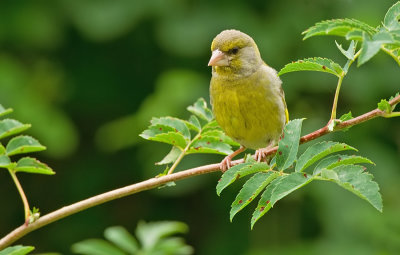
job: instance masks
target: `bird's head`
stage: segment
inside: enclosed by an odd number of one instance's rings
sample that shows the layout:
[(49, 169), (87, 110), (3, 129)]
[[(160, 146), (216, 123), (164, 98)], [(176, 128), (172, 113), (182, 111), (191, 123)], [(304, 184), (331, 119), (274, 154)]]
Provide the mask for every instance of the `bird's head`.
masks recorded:
[(258, 69), (263, 62), (256, 44), (250, 36), (237, 30), (224, 30), (215, 37), (211, 45), (212, 55), (207, 66), (212, 66), (214, 71), (218, 74), (223, 75), (242, 75), (246, 76), (251, 74)]

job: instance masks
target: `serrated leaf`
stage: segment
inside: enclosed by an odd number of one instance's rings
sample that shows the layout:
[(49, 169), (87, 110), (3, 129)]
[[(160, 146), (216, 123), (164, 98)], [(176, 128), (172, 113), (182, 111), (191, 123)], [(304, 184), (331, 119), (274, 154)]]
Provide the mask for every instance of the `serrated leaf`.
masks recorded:
[(163, 117), (159, 118), (154, 118), (151, 120), (151, 124), (154, 125), (160, 125), (167, 126), (173, 128), (176, 132), (180, 132), (184, 137), (186, 140), (190, 140), (191, 135), (188, 127), (184, 121), (180, 119), (171, 117)]
[(193, 125), (188, 127), (195, 131), (198, 132), (201, 130), (201, 124), (197, 117), (193, 115), (191, 115), (188, 122), (192, 124)]
[(0, 251), (0, 255), (24, 255), (29, 253), (35, 249), (33, 246), (29, 246), (15, 245), (17, 246), (12, 246)]
[(142, 138), (149, 140), (161, 142), (173, 145), (179, 147), (183, 150), (186, 146), (188, 141), (185, 138), (182, 133), (169, 126), (161, 125), (157, 124), (159, 125), (153, 125), (151, 126), (147, 129), (143, 131), (140, 135)]
[(391, 113), (392, 111), (392, 107), (387, 100), (383, 99), (378, 103), (378, 109), (387, 113)]
[(6, 154), (9, 156), (19, 154), (32, 152), (41, 151), (46, 149), (46, 147), (40, 144), (37, 140), (32, 137), (28, 136), (18, 136), (13, 138), (8, 142), (8, 143), (6, 147)]
[(134, 236), (131, 235), (124, 227), (120, 226), (113, 226), (106, 229), (105, 228), (104, 234), (105, 238), (114, 244), (121, 249), (129, 254), (133, 254), (137, 252), (139, 248), (139, 245), (137, 241)]
[(0, 103), (0, 117), (10, 113), (14, 110), (10, 108), (5, 109)]
[(277, 186), (283, 178), (285, 176), (279, 176), (271, 182), (264, 191), (259, 200), (257, 207), (253, 213), (251, 220), (251, 229), (252, 229), (254, 225), (265, 213), (269, 211), (272, 206), (271, 205), (270, 201), (272, 194), (273, 191)]
[(296, 172), (301, 172), (309, 166), (311, 165), (322, 158), (330, 154), (341, 151), (348, 150), (353, 150), (357, 151), (355, 148), (343, 143), (334, 142), (330, 141), (325, 141), (323, 142), (317, 143), (307, 148), (307, 150), (301, 155), (297, 161), (295, 169)]
[(327, 179), (327, 180), (331, 180), (338, 181), (338, 176), (336, 172), (332, 170), (328, 169), (321, 169), (320, 174), (321, 172), (321, 177)]
[(5, 137), (17, 134), (31, 127), (31, 125), (29, 124), (23, 124), (16, 120), (10, 119), (5, 119), (0, 121), (0, 139), (4, 138)]
[(276, 202), (289, 194), (294, 191), (302, 187), (312, 181), (313, 180), (312, 176), (311, 179), (307, 174), (303, 173), (298, 173), (294, 172), (290, 174), (285, 176), (284, 176), (274, 189), (271, 196), (270, 203), (272, 207)]
[(304, 119), (294, 119), (296, 120), (289, 121), (284, 128), (282, 137), (278, 145), (278, 148), (276, 156), (276, 162), (278, 170), (284, 170), (291, 166), (296, 159), (297, 154), (299, 145), (299, 141), (301, 133), (302, 123)]
[(2, 144), (1, 142), (0, 145), (0, 155), (3, 154), (7, 153), (6, 152), (6, 149), (5, 148)]
[(305, 35), (303, 39), (304, 40), (313, 36), (322, 35), (327, 35), (342, 36), (347, 38), (345, 39), (358, 39), (356, 35), (365, 32), (371, 35), (375, 33), (375, 29), (367, 24), (358, 20), (354, 19), (334, 19), (332, 20), (328, 20), (316, 23), (313, 27), (309, 28), (301, 34)]
[(169, 164), (175, 162), (176, 160), (182, 152), (182, 150), (175, 146), (173, 146), (170, 152), (160, 161), (154, 164), (159, 165)]
[(10, 159), (7, 155), (0, 155), (0, 168), (9, 168), (12, 164), (11, 160)]
[(342, 115), (339, 119), (341, 121), (345, 121), (349, 120), (353, 118), (352, 113), (350, 110), (348, 113)]
[(251, 174), (262, 171), (269, 170), (270, 168), (268, 164), (261, 162), (262, 163), (256, 162), (257, 163), (251, 162), (247, 163), (244, 163), (236, 165), (230, 168), (222, 175), (220, 180), (219, 180), (217, 185), (216, 188), (217, 195), (219, 196), (222, 191), (236, 180), (245, 176)]
[(365, 63), (378, 53), (381, 48), (382, 45), (387, 43), (391, 43), (395, 42), (392, 36), (389, 32), (382, 30), (377, 33), (372, 36), (372, 37), (366, 33), (363, 34), (363, 41), (362, 43), (360, 56), (359, 56), (357, 65), (360, 66)]
[(198, 117), (209, 122), (213, 119), (213, 115), (211, 110), (207, 107), (207, 103), (206, 102), (203, 98), (199, 98), (193, 105), (187, 107), (187, 110)]
[(334, 75), (340, 78), (344, 71), (343, 70), (340, 65), (329, 59), (325, 58), (316, 57), (314, 58), (309, 58), (293, 62), (286, 65), (281, 69), (278, 75), (280, 75), (291, 72), (300, 71), (316, 71), (329, 73)]
[(232, 203), (230, 213), (230, 220), (232, 221), (234, 216), (241, 210), (249, 204), (269, 183), (279, 176), (279, 172), (268, 171), (270, 172), (261, 172), (257, 173), (247, 180), (238, 194), (234, 202)]
[(55, 173), (50, 167), (34, 158), (29, 157), (25, 157), (18, 160), (17, 164), (13, 170), (17, 172), (23, 172), (41, 174), (53, 175)]
[(335, 43), (337, 47), (341, 52), (344, 56), (350, 60), (354, 60), (356, 47), (357, 44), (358, 43), (353, 40), (351, 42), (349, 46), (348, 50), (344, 50), (342, 47), (342, 45), (338, 44), (336, 40), (335, 39)]
[(125, 253), (113, 245), (106, 241), (101, 239), (89, 239), (76, 243), (71, 246), (71, 250), (75, 253), (83, 254), (108, 255), (125, 255)]
[(226, 143), (232, 146), (240, 146), (240, 144), (234, 141), (221, 130), (217, 129), (212, 129), (214, 130), (209, 129), (203, 132), (202, 131), (202, 136), (214, 137), (218, 139), (222, 142)]
[(332, 171), (336, 172), (338, 179), (333, 181), (341, 186), (355, 194), (361, 198), (367, 201), (379, 211), (382, 212), (383, 205), (381, 196), (379, 192), (379, 187), (376, 182), (372, 181), (373, 177), (372, 175), (364, 171), (364, 167), (357, 165), (344, 165), (333, 168)]
[(338, 166), (343, 165), (348, 165), (352, 164), (352, 165), (364, 163), (370, 164), (374, 164), (372, 161), (367, 158), (359, 156), (353, 155), (342, 155), (338, 154), (340, 155), (332, 155), (321, 160), (314, 169), (314, 171), (313, 175), (315, 175), (319, 174), (321, 170), (326, 169), (331, 169)]
[(384, 21), (384, 25), (387, 29), (391, 31), (394, 30), (400, 30), (400, 25), (399, 21), (400, 15), (400, 2), (398, 2), (389, 8), (385, 16)]
[(217, 154), (228, 155), (232, 153), (234, 153), (233, 152), (230, 145), (220, 141), (220, 139), (216, 137), (210, 136), (202, 136), (201, 138), (194, 140), (186, 154), (201, 153), (208, 153)]

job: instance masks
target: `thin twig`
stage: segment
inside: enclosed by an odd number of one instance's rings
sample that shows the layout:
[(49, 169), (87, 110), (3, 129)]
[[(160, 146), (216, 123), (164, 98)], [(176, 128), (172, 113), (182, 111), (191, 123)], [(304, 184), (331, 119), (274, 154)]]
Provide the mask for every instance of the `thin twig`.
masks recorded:
[[(27, 234), (37, 229), (56, 221), (86, 209), (120, 198), (157, 187), (169, 182), (188, 178), (190, 177), (219, 171), (220, 167), (219, 163), (194, 168), (156, 178), (152, 178), (141, 182), (117, 189), (86, 199), (68, 206), (63, 207), (53, 212), (47, 214), (41, 217), (36, 221), (27, 226), (24, 224), (14, 230), (0, 240), (0, 250), (10, 245)], [(349, 120), (337, 123), (334, 129), (336, 131), (356, 125), (372, 119), (376, 117), (384, 117), (387, 113), (378, 109), (374, 109), (374, 110)], [(300, 143), (305, 143), (331, 132), (326, 124), (326, 126), (318, 130), (304, 136), (300, 138)], [(400, 95), (389, 101), (389, 104), (393, 106), (400, 102)], [(277, 146), (269, 150), (266, 154), (267, 156), (276, 152)], [(232, 161), (232, 165), (243, 163), (243, 159)]]

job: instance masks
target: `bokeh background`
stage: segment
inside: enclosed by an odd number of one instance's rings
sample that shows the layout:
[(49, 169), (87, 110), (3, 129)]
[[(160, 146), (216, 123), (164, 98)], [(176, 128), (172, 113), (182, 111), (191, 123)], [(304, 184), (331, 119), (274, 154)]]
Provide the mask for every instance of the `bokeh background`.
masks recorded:
[[(1, 0), (0, 5), (0, 103), (15, 110), (11, 117), (34, 125), (28, 132), (48, 147), (47, 151), (34, 155), (55, 169), (56, 176), (20, 174), (20, 179), (32, 206), (38, 206), (43, 214), (88, 197), (149, 178), (164, 170), (154, 164), (168, 152), (168, 146), (142, 140), (138, 135), (148, 124), (152, 116), (166, 116), (190, 117), (185, 107), (200, 97), (208, 98), (210, 42), (222, 29), (237, 28), (255, 38), (265, 62), (279, 70), (287, 63), (301, 58), (317, 56), (328, 57), (343, 65), (346, 61), (336, 48), (334, 40), (347, 45), (341, 38), (317, 37), (302, 42), (301, 32), (318, 21), (334, 18), (355, 18), (374, 26), (379, 25), (386, 11), (396, 1), (390, 0), (295, 0), (270, 1), (128, 0), (52, 0), (23, 1)], [(376, 119), (353, 128), (348, 132), (331, 135), (325, 138), (350, 143), (375, 162), (376, 166), (368, 167), (381, 187), (384, 203), (384, 212), (380, 213), (363, 200), (333, 184), (315, 182), (282, 200), (250, 230), (249, 220), (254, 206), (246, 209), (229, 222), (229, 209), (239, 187), (235, 185), (218, 197), (214, 191), (220, 173), (201, 176), (178, 182), (176, 187), (144, 192), (90, 209), (47, 226), (24, 237), (18, 243), (36, 246), (36, 252), (59, 252), (70, 255), (70, 244), (92, 237), (102, 237), (104, 228), (120, 224), (133, 231), (138, 221), (176, 220), (186, 222), (191, 229), (185, 237), (197, 254), (383, 254), (400, 254), (400, 119)], [(358, 69), (355, 64), (344, 81), (338, 108), (339, 115), (351, 110), (355, 116), (373, 109), (381, 98), (387, 98), (399, 91), (400, 69), (389, 56), (382, 53)], [(282, 77), (291, 118), (305, 118), (303, 133), (322, 127), (328, 121), (337, 78), (329, 74), (305, 72), (287, 74)], [(8, 173), (0, 170), (0, 237), (24, 222), (22, 204)], [(178, 168), (184, 169), (221, 160), (218, 156), (201, 155), (187, 157)]]

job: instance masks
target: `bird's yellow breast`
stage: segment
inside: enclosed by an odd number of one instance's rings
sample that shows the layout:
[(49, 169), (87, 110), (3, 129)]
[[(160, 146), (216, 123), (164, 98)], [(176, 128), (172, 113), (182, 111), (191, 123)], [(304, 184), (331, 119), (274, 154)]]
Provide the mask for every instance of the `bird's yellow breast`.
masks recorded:
[[(247, 148), (258, 149), (277, 142), (282, 132), (283, 127), (286, 121), (285, 111), (286, 107), (283, 96), (280, 89), (280, 81), (273, 69), (264, 65), (256, 72), (249, 76), (240, 78), (228, 79), (224, 76), (213, 75), (210, 85), (210, 91), (211, 101), (215, 118), (226, 134)], [(270, 77), (273, 75), (277, 77)]]

